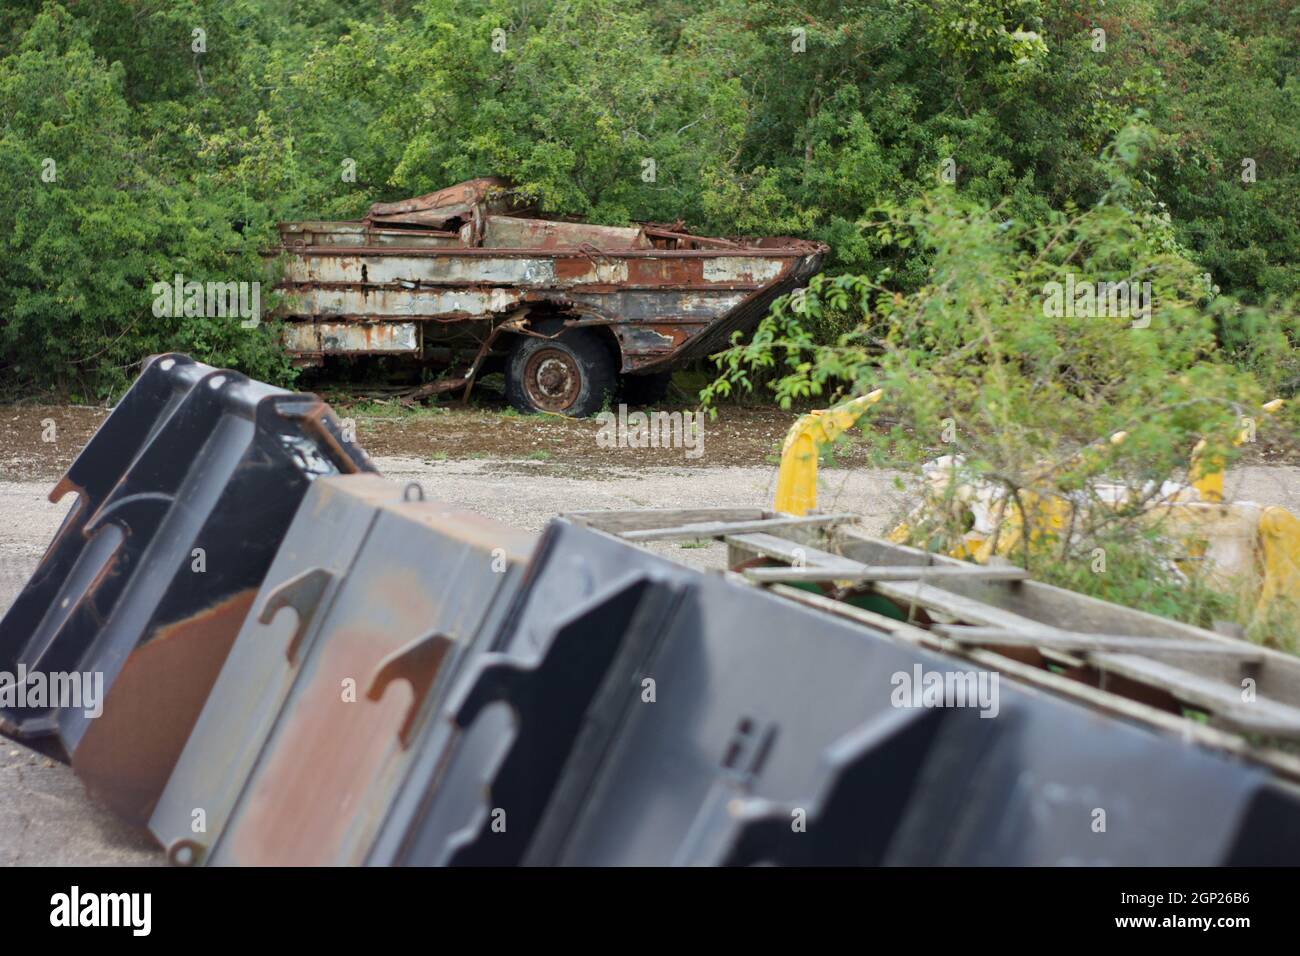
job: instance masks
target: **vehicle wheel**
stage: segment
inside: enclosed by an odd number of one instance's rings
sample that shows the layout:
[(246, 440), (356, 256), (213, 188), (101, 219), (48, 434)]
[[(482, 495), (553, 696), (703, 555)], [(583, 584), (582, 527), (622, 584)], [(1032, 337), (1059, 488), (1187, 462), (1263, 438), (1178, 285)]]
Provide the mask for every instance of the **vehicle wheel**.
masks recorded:
[(507, 398), (514, 407), (523, 412), (550, 412), (576, 417), (586, 417), (600, 410), (616, 385), (616, 361), (608, 348), (587, 331), (575, 330), (555, 339), (546, 339), (530, 336), (521, 337), (511, 352), (506, 377)]
[(621, 396), (623, 401), (632, 406), (644, 406), (662, 402), (667, 395), (672, 381), (672, 371), (638, 375), (626, 375), (621, 378)]

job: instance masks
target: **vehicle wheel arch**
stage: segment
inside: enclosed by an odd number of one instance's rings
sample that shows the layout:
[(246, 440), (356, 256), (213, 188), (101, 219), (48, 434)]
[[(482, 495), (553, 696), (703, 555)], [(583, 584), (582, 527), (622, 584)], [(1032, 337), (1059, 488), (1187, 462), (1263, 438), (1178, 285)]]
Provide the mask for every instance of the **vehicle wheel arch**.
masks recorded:
[(519, 308), (511, 312), (498, 326), (499, 330), (493, 346), (495, 350), (508, 353), (519, 339), (529, 334), (554, 335), (562, 331), (566, 323), (575, 322), (579, 324), (568, 327), (581, 329), (592, 335), (608, 349), (614, 359), (621, 374), (624, 370), (626, 359), (622, 342), (610, 327), (613, 319), (595, 310), (571, 304), (548, 301)]
[[(581, 417), (593, 413), (601, 402), (616, 394), (618, 374), (622, 361), (621, 351), (606, 322), (569, 325), (575, 318), (588, 317), (592, 313), (560, 308), (530, 308), (527, 316), (517, 316), (510, 321), (511, 329), (501, 334), (498, 347), (507, 355), (507, 399), (519, 410), (559, 411)], [(563, 411), (558, 405), (569, 399), (558, 392), (550, 397), (558, 404), (549, 409), (541, 391), (560, 388), (574, 388), (573, 400), (580, 411)], [(533, 367), (534, 360), (551, 365), (550, 371)], [(544, 379), (543, 375), (550, 376), (550, 384)], [(548, 346), (549, 340), (554, 340), (554, 346)]]

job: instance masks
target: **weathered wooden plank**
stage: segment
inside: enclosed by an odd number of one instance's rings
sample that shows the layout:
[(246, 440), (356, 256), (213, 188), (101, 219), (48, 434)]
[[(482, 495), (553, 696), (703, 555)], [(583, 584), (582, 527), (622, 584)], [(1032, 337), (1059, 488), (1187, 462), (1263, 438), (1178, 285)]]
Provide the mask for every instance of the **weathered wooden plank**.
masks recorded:
[(868, 537), (850, 529), (846, 529), (838, 545), (842, 556), (868, 564), (913, 565), (949, 565), (961, 563), (958, 559), (881, 539)]
[(715, 522), (750, 522), (776, 516), (774, 512), (756, 508), (696, 509), (633, 509), (618, 511), (583, 511), (566, 513), (565, 517), (578, 523), (610, 533), (618, 534), (626, 531), (668, 527), (694, 523)]
[(1265, 657), (1260, 649), (1244, 643), (1237, 647), (1201, 640), (1120, 635), (1103, 635), (1083, 634), (1046, 628), (1039, 632), (1013, 631), (995, 627), (936, 625), (932, 630), (961, 644), (1040, 647), (1089, 652), (1160, 653), (1199, 654), (1228, 657), (1244, 663), (1258, 663)]
[[(1134, 634), (1201, 639), (1208, 633), (1195, 626), (1120, 605), (1037, 581), (1029, 581), (1013, 587), (992, 581), (962, 580), (943, 584), (945, 588), (1025, 618), (1044, 622), (1056, 627), (1082, 633)], [(928, 560), (940, 565), (956, 565), (962, 563), (956, 559), (865, 536), (851, 528), (845, 528), (837, 540), (837, 548), (845, 557), (871, 564), (907, 564)], [(1300, 670), (1297, 670), (1297, 688), (1300, 692)]]
[(881, 582), (875, 587), (878, 592), (899, 602), (905, 606), (938, 611), (956, 621), (978, 625), (993, 626), (1006, 630), (1032, 633), (1041, 632), (1045, 626), (1043, 622), (1019, 615), (948, 589), (918, 581), (905, 582)]
[(1211, 712), (1217, 720), (1244, 732), (1300, 740), (1300, 710), (1259, 696), (1249, 703), (1242, 700), (1240, 687), (1225, 683), (1145, 657), (1129, 654), (1101, 654), (1094, 661), (1101, 669), (1166, 690), (1179, 699)]
[(855, 514), (842, 513), (799, 517), (789, 516), (746, 521), (701, 521), (670, 527), (653, 528), (620, 532), (620, 536), (629, 541), (649, 541), (717, 537), (724, 537), (728, 535), (792, 527), (821, 527), (859, 520)]
[[(937, 615), (948, 618), (948, 622), (993, 627), (1024, 633), (1042, 632), (1046, 627), (1061, 633), (1117, 634), (1185, 640), (1239, 649), (1238, 640), (1197, 628), (1030, 581), (1009, 586), (995, 582), (969, 581), (957, 577), (935, 585), (922, 582), (879, 582), (873, 589), (907, 607), (923, 608), (932, 619)], [(1300, 705), (1300, 659), (1268, 648), (1257, 648), (1256, 675), (1260, 691), (1280, 700)], [(1224, 655), (1187, 654), (1180, 665), (1210, 680), (1229, 681), (1239, 679), (1239, 664)], [(1043, 588), (1032, 601), (1008, 597), (994, 604), (986, 599), (997, 589), (1005, 595)], [(1007, 605), (1033, 610), (1033, 617), (1007, 609)], [(1069, 654), (1066, 650), (1043, 647), (1045, 653)]]
[[(1266, 647), (1243, 650), (1239, 641), (1186, 624), (1030, 580), (1013, 583), (953, 575), (925, 581), (876, 581), (872, 589), (907, 608), (921, 609), (934, 623), (958, 623), (1024, 633), (1090, 634), (1100, 636), (1131, 636), (1175, 642), (1155, 646), (1148, 652), (1221, 686), (1231, 686), (1241, 679), (1243, 667), (1250, 667), (1261, 694), (1300, 707), (1300, 659)], [(772, 533), (728, 536), (733, 564), (757, 554), (809, 568), (827, 569), (829, 580), (846, 580), (857, 567), (885, 564), (893, 566), (962, 567), (966, 562), (865, 536), (850, 528), (836, 529), (835, 554), (803, 544), (801, 538), (817, 529), (779, 528)], [(1087, 648), (1040, 642), (1036, 645), (1045, 658), (1068, 667), (1082, 666)], [(808, 581), (817, 575), (794, 575)], [(1211, 646), (1227, 650), (1202, 650)]]
[(751, 568), (743, 572), (748, 579), (761, 583), (788, 582), (825, 582), (838, 581), (858, 583), (964, 578), (1006, 581), (1027, 579), (1028, 574), (1024, 569), (1014, 566), (983, 566), (974, 564), (964, 567), (918, 566), (872, 566), (862, 565), (856, 570), (842, 570), (830, 567)]
[(1140, 722), (1169, 733), (1177, 734), (1192, 742), (1262, 764), (1293, 780), (1300, 780), (1300, 756), (1272, 747), (1253, 744), (1230, 729), (1209, 726), (1032, 665), (1009, 658), (987, 649), (960, 645), (931, 631), (811, 592), (779, 584), (770, 587), (769, 592), (845, 619), (856, 621), (884, 631), (895, 639), (957, 655), (1028, 685), (1072, 699), (1103, 712)]
[(776, 560), (786, 561), (793, 565), (811, 567), (841, 569), (850, 573), (867, 567), (860, 562), (847, 559), (839, 555), (785, 538), (763, 533), (751, 533), (735, 535), (727, 535), (725, 539), (729, 546)]

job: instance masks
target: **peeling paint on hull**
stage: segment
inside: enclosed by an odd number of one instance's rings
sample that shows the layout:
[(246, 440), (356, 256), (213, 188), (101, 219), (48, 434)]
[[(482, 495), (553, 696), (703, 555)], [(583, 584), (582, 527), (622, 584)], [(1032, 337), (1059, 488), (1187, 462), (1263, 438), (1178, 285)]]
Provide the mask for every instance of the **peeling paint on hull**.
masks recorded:
[(421, 351), (419, 329), (413, 322), (402, 323), (388, 322), (373, 323), (305, 322), (288, 326), (285, 340), (287, 349), (296, 354), (379, 354), (402, 353), (415, 354)]
[[(450, 324), (464, 324), (468, 341), (489, 341), (495, 324), (536, 305), (572, 317), (567, 324), (608, 326), (620, 348), (622, 372), (669, 368), (725, 347), (734, 332), (751, 330), (777, 296), (797, 288), (817, 272), (827, 248), (823, 245), (796, 239), (728, 240), (697, 236), (664, 227), (611, 227), (475, 212), (475, 197), (488, 187), (461, 185), (431, 196), (375, 207), (382, 213), (362, 222), (305, 222), (281, 224), (285, 266), (281, 315), (289, 325), (285, 346), (296, 357), (398, 353), (422, 355), (425, 342), (446, 341)], [(409, 205), (414, 228), (398, 228)], [(436, 323), (437, 335), (422, 334), (428, 323)]]

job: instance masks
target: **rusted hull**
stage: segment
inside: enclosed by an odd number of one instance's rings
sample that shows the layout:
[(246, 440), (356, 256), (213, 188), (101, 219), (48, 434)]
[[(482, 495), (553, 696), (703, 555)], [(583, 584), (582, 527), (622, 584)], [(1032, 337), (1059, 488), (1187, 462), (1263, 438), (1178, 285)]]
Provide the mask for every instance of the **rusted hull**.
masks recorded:
[(20, 736), (55, 736), (91, 790), (130, 821), (145, 822), (289, 522), (311, 482), (322, 475), (374, 470), (363, 452), (344, 439), (330, 411), (315, 396), (291, 394), (175, 354), (155, 357), (50, 495), (54, 501), (73, 490), (79, 498), (33, 576), (0, 624), (0, 672), (87, 675), (101, 681), (106, 694), (100, 715), (54, 701), (0, 710), (5, 732)]
[(707, 357), (726, 348), (736, 333), (747, 334), (767, 315), (772, 304), (777, 298), (803, 286), (820, 270), (823, 256), (821, 252), (801, 257), (790, 264), (777, 279), (751, 292), (712, 323), (685, 342), (671, 354), (656, 356), (640, 366), (643, 370), (651, 369), (660, 370), (673, 365)]
[(568, 314), (571, 321), (608, 326), (618, 342), (623, 373), (665, 369), (725, 348), (734, 332), (748, 332), (763, 317), (774, 298), (805, 283), (819, 268), (826, 248), (796, 239), (751, 246), (698, 238), (699, 248), (657, 248), (644, 230), (489, 216), (477, 247), (457, 246), (447, 236), (420, 236), (403, 249), (390, 244), (401, 239), (385, 233), (384, 240), (363, 246), (364, 224), (340, 223), (331, 235), (328, 223), (288, 224), (282, 228), (287, 255), (282, 290), (287, 298), (281, 312), (293, 327), (285, 344), (293, 354), (304, 357), (341, 354), (420, 353), (419, 335), (412, 336), (409, 324), (466, 323), (482, 328), (476, 333), (482, 340), (495, 322), (535, 304), (546, 304), (549, 314)]
[(326, 322), (322, 321), (290, 325), (286, 331), (285, 343), (290, 352), (296, 354), (419, 354), (422, 350), (421, 326), (412, 322), (350, 322), (344, 321)]

